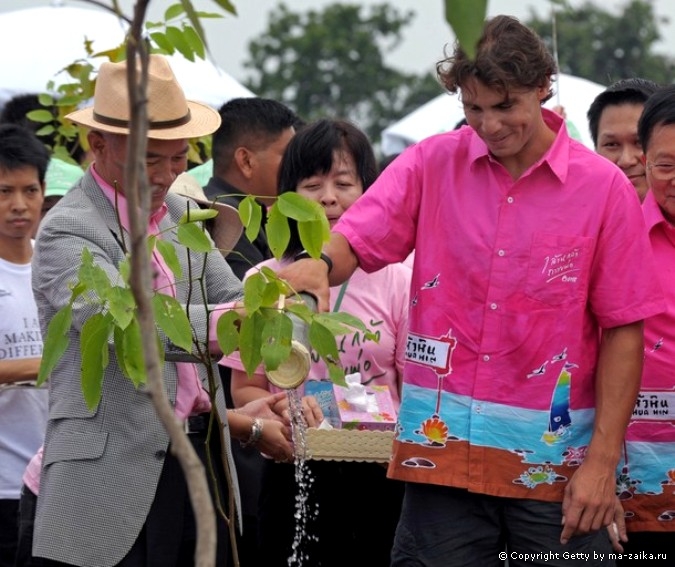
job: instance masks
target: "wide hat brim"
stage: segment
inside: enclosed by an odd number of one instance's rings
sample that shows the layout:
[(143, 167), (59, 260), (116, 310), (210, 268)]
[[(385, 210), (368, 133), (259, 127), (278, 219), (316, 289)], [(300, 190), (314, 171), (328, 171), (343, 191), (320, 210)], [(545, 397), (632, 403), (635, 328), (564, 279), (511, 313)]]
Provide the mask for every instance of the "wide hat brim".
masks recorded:
[[(149, 127), (147, 137), (151, 139), (166, 140), (173, 140), (197, 138), (211, 134), (220, 126), (221, 118), (217, 111), (209, 106), (198, 102), (187, 100), (187, 104), (190, 112), (190, 119), (188, 123), (168, 128), (155, 128)], [(77, 124), (94, 130), (118, 134), (128, 135), (130, 131), (129, 126), (116, 126), (104, 123), (96, 120), (93, 106), (74, 111), (67, 115), (68, 119)]]
[[(220, 115), (216, 110), (205, 104), (186, 100), (184, 93), (173, 72), (166, 57), (152, 53), (147, 60), (146, 108), (148, 120), (148, 138), (160, 140), (172, 140), (196, 138), (213, 133), (221, 123)], [(132, 116), (127, 73), (127, 61), (102, 63), (98, 72), (92, 106), (74, 111), (65, 117), (82, 126), (99, 131), (118, 134), (130, 134), (130, 121)]]

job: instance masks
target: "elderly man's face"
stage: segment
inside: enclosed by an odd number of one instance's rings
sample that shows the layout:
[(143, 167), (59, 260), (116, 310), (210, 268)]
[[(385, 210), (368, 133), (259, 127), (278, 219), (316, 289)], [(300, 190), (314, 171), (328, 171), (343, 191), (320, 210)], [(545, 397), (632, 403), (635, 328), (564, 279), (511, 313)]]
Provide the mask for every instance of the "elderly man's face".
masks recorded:
[[(146, 161), (147, 174), (151, 192), (151, 211), (157, 211), (162, 205), (169, 188), (178, 175), (187, 169), (188, 140), (161, 140), (149, 139), (147, 144)], [(95, 132), (90, 132), (89, 141), (94, 157), (96, 171), (119, 192), (124, 195), (124, 174), (127, 158), (126, 154), (128, 137), (124, 135)]]
[(645, 152), (645, 157), (648, 183), (654, 196), (666, 219), (671, 225), (675, 225), (675, 125), (671, 124), (667, 125), (659, 124), (653, 128), (649, 141), (649, 146)]

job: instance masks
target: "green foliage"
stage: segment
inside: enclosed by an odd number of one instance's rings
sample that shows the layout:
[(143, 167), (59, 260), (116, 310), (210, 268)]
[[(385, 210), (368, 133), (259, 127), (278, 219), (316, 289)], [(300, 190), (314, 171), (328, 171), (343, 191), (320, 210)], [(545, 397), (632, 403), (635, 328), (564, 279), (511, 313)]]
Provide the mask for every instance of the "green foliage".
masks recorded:
[[(325, 213), (320, 204), (302, 197), (293, 191), (280, 194), (267, 213), (267, 232), (268, 243), (273, 254), (276, 259), (281, 259), (290, 239), (290, 231), (288, 219), (296, 220), (301, 240), (307, 251), (314, 257), (319, 257), (323, 243), (327, 241), (330, 235), (330, 226), (326, 218)], [(260, 206), (251, 194), (240, 201), (239, 214), (247, 238), (252, 241), (257, 237), (262, 221), (262, 210)]]
[(476, 46), (482, 32), (484, 22), (487, 12), (487, 0), (474, 0), (470, 3), (465, 0), (445, 0), (445, 13), (446, 19), (451, 26), (464, 52), (471, 58), (475, 58)]
[[(665, 84), (671, 83), (675, 66), (675, 60), (669, 56), (656, 54), (652, 48), (661, 38), (658, 26), (666, 21), (656, 17), (652, 3), (647, 0), (631, 0), (622, 6), (621, 10), (615, 14), (597, 3), (586, 2), (573, 8), (564, 2), (556, 10), (556, 32), (560, 71), (579, 76), (604, 84), (609, 84), (622, 78), (641, 77)], [(551, 47), (553, 46), (553, 27), (550, 14), (540, 17), (532, 10), (527, 24), (540, 34)]]
[[(77, 282), (73, 282), (70, 302), (55, 315), (50, 323), (44, 343), (44, 354), (39, 379), (41, 384), (48, 377), (67, 348), (75, 301), (85, 301), (98, 306), (97, 313), (85, 322), (81, 331), (82, 391), (87, 406), (92, 410), (99, 403), (102, 393), (104, 371), (108, 364), (111, 341), (122, 372), (137, 387), (146, 383), (146, 369), (139, 323), (135, 309), (135, 300), (126, 275), (112, 282), (105, 271), (96, 264), (90, 251), (84, 248)], [(291, 352), (292, 324), (289, 314), (299, 317), (310, 326), (310, 344), (328, 365), (330, 377), (339, 383), (344, 383), (344, 372), (339, 365), (336, 336), (360, 330), (370, 337), (375, 337), (359, 319), (344, 313), (314, 313), (303, 303), (283, 300), (296, 293), (269, 268), (263, 267), (244, 282), (244, 313), (233, 309), (220, 316), (216, 329), (217, 339), (224, 354), (229, 354), (238, 348), (245, 370), (250, 374), (254, 373), (262, 362), (267, 370), (274, 370), (287, 359)], [(322, 244), (328, 239), (328, 222), (321, 206), (294, 193), (285, 193), (277, 200), (270, 214), (280, 218), (277, 222), (288, 231), (288, 218), (296, 219), (301, 234), (308, 234), (313, 241), (302, 240), (304, 246), (315, 257), (319, 256)], [(195, 352), (194, 338), (190, 321), (184, 307), (173, 297), (160, 292), (152, 296), (152, 308), (157, 327), (156, 340), (160, 340), (159, 329), (173, 345), (193, 354), (206, 365), (212, 361), (208, 353)], [(213, 246), (203, 227), (203, 222), (218, 213), (212, 209), (189, 209), (180, 220), (176, 229), (179, 243), (191, 252), (202, 253), (213, 250)], [(156, 247), (177, 279), (183, 277), (174, 244), (155, 236), (148, 236), (148, 247)], [(253, 199), (245, 214), (249, 222), (262, 217), (259, 204)], [(120, 274), (130, 273), (127, 258), (120, 266)], [(191, 283), (196, 294), (201, 287), (198, 275)]]
[(402, 12), (390, 4), (373, 5), (367, 10), (358, 4), (334, 3), (322, 9), (299, 13), (293, 12), (283, 3), (270, 13), (268, 27), (260, 37), (249, 44), (249, 57), (243, 65), (252, 73), (246, 85), (257, 94), (285, 102), (307, 120), (325, 116), (346, 117), (360, 125), (373, 141), (378, 141), (382, 129), (418, 106), (421, 92), (424, 103), (443, 91), (432, 73), (433, 61), (421, 62), (421, 67), (429, 67), (429, 72), (419, 76), (403, 72), (384, 64), (384, 54), (395, 50), (402, 40), (402, 31), (412, 20), (414, 12)]
[[(36, 132), (40, 136), (55, 136), (52, 148), (54, 156), (70, 163), (76, 163), (72, 156), (76, 147), (88, 148), (86, 130), (75, 125), (65, 118), (68, 114), (93, 97), (96, 83), (96, 70), (92, 60), (102, 57), (112, 62), (123, 61), (126, 55), (126, 39), (118, 46), (106, 46), (101, 50), (94, 50), (94, 41), (87, 38), (84, 42), (82, 58), (72, 62), (56, 74), (68, 77), (57, 87), (52, 80), (46, 86), (46, 91), (57, 92), (56, 97), (44, 92), (40, 96), (40, 103), (46, 108), (29, 112), (27, 118), (44, 125)], [(191, 61), (205, 58), (208, 49), (200, 19), (209, 18), (222, 18), (223, 14), (196, 11), (190, 0), (181, 0), (165, 9), (163, 22), (146, 22), (145, 27), (148, 32), (151, 53), (172, 54), (178, 52)], [(208, 136), (190, 140), (188, 159), (194, 163), (202, 163), (202, 156), (211, 157), (211, 140)], [(227, 0), (213, 0), (224, 10), (236, 15), (235, 7)]]

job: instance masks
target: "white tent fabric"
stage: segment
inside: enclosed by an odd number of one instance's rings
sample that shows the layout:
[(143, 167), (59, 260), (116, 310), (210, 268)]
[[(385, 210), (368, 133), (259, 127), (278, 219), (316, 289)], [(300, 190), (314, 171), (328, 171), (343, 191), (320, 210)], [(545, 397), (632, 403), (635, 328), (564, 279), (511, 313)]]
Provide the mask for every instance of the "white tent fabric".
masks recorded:
[[(57, 85), (71, 80), (68, 74), (58, 72), (74, 61), (87, 57), (84, 45), (85, 37), (91, 41), (94, 52), (104, 51), (118, 46), (124, 38), (125, 25), (112, 13), (101, 10), (52, 5), (0, 13), (0, 53), (4, 54), (0, 61), (0, 107), (10, 98), (16, 94), (45, 92), (47, 83), (53, 79)], [(232, 98), (254, 96), (252, 92), (210, 61), (196, 59), (194, 63), (177, 54), (169, 57), (171, 66), (186, 94), (187, 98), (211, 105), (215, 109)], [(107, 59), (99, 58), (94, 62), (95, 66)]]
[[(452, 130), (459, 121), (464, 118), (463, 108), (458, 95), (445, 93), (438, 96), (392, 125), (382, 131), (382, 151), (384, 155), (398, 154), (408, 146), (432, 135)], [(586, 113), (594, 98), (606, 88), (602, 85), (579, 77), (560, 73), (556, 78), (553, 88), (555, 95), (543, 106), (550, 108), (558, 104), (565, 108), (568, 128), (571, 135), (576, 136), (592, 150), (593, 144), (588, 128)]]

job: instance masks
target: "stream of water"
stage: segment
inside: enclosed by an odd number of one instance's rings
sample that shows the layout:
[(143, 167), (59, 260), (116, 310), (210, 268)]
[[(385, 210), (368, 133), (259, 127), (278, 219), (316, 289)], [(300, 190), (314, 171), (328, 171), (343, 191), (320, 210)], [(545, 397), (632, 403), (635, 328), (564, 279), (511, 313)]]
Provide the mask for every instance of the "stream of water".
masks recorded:
[(306, 423), (303, 416), (301, 399), (296, 389), (290, 389), (288, 394), (291, 419), (292, 437), (294, 441), (295, 453), (295, 477), (297, 492), (295, 498), (295, 509), (294, 513), (295, 529), (291, 555), (288, 559), (288, 565), (302, 567), (309, 559), (303, 549), (307, 548), (306, 542), (318, 540), (317, 536), (312, 534), (311, 528), (312, 522), (319, 515), (318, 505), (310, 507), (309, 498), (314, 480), (307, 465), (306, 454), (307, 447), (306, 442)]

